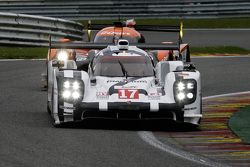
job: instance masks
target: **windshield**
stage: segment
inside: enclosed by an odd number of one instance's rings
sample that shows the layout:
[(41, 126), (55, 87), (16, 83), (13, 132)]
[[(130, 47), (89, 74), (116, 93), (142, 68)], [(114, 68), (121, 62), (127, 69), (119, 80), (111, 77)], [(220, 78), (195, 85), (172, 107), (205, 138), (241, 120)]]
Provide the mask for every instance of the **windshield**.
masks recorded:
[(153, 66), (149, 57), (145, 56), (99, 56), (96, 60), (94, 66), (94, 75), (97, 76), (119, 77), (124, 77), (122, 76), (129, 77), (145, 77), (152, 76), (154, 75)]
[[(94, 40), (94, 43), (113, 43), (115, 38), (120, 37), (118, 36), (96, 36)], [(126, 39), (127, 40), (131, 43), (138, 43), (139, 39), (139, 37), (133, 37), (127, 36), (123, 36), (122, 39)]]

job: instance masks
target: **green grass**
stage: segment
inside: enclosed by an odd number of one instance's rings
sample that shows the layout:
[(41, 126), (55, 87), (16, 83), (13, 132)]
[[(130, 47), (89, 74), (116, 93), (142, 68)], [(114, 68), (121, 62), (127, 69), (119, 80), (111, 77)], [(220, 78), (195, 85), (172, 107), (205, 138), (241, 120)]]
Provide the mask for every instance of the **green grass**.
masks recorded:
[(25, 59), (42, 58), (46, 58), (47, 56), (48, 48), (30, 47), (0, 47), (0, 58), (3, 59)]
[(245, 143), (250, 144), (250, 106), (244, 108), (240, 111), (236, 113), (230, 118), (229, 122), (229, 126), (237, 136), (241, 138)]
[(230, 54), (245, 55), (250, 54), (250, 50), (247, 50), (243, 48), (232, 46), (218, 46), (214, 47), (191, 47), (190, 50), (192, 55), (209, 54)]
[[(140, 25), (179, 25), (180, 21), (183, 21), (184, 25), (184, 28), (250, 28), (250, 18), (224, 18), (222, 19), (136, 19), (137, 24)], [(113, 22), (118, 20), (93, 20), (92, 23), (97, 23), (102, 24), (107, 23), (112, 24)], [(78, 21), (86, 25), (87, 23), (87, 21), (85, 20), (81, 21)]]
[[(47, 56), (48, 48), (28, 47), (0, 47), (0, 59), (27, 59), (46, 58)], [(191, 47), (190, 49), (192, 57), (193, 56), (200, 56), (204, 55), (205, 56), (211, 54), (224, 54), (243, 55), (248, 55), (250, 54), (250, 50), (247, 50), (239, 47), (229, 46), (219, 46), (217, 47)]]

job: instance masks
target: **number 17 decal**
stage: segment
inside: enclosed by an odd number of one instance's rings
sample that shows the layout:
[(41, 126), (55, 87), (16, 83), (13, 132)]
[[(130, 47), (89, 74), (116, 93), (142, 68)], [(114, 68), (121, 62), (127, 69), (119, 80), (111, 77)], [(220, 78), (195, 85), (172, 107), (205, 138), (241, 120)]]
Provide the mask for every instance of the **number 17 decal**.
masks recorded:
[(135, 89), (119, 89), (118, 91), (118, 95), (119, 99), (139, 99), (139, 91)]

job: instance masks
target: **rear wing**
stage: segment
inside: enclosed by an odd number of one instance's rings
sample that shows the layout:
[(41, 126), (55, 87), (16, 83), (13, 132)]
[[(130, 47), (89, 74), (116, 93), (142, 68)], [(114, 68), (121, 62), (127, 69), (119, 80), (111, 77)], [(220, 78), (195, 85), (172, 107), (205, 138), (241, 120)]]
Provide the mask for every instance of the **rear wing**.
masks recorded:
[[(100, 50), (106, 48), (110, 45), (115, 45), (112, 43), (109, 44), (105, 43), (96, 43), (78, 42), (68, 42), (64, 43), (60, 42), (51, 42), (50, 45), (50, 49), (96, 49)], [(128, 45), (133, 46), (135, 46), (141, 49), (146, 50), (175, 50), (179, 51), (180, 47), (180, 45), (178, 44), (154, 44), (146, 43), (148, 44), (134, 43), (136, 44), (131, 43)]]
[[(178, 33), (179, 31), (178, 42), (179, 45), (182, 44), (183, 32), (183, 24), (181, 21), (179, 26), (168, 26), (150, 25), (136, 25), (134, 26), (135, 30), (140, 31), (146, 31), (159, 32), (163, 32)], [(113, 26), (114, 28), (117, 27), (117, 28), (120, 27), (120, 28), (127, 27), (126, 23), (122, 22), (115, 22), (112, 24), (91, 24), (91, 21), (89, 21), (87, 27), (87, 32), (89, 41), (90, 41), (91, 33), (92, 30), (100, 30), (107, 27)]]
[[(139, 31), (147, 31), (170, 32), (180, 32), (181, 26), (163, 26), (155, 25), (157, 26), (153, 25), (135, 25), (134, 28)], [(87, 26), (87, 30), (100, 30), (104, 28), (112, 26), (117, 27), (126, 27), (128, 26), (124, 23), (120, 22), (115, 22), (112, 24), (92, 24), (89, 22)]]

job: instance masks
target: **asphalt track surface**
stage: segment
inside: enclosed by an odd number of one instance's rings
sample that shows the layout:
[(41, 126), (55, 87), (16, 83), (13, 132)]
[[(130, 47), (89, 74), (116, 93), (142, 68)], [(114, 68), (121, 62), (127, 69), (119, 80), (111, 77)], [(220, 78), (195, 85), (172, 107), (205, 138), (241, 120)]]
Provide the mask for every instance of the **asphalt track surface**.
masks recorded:
[[(1, 110), (0, 123), (0, 166), (20, 167), (47, 166), (59, 167), (98, 166), (125, 166), (144, 166), (156, 167), (167, 166), (175, 167), (180, 166), (190, 167), (203, 165), (166, 153), (151, 146), (144, 142), (138, 135), (138, 131), (162, 131), (166, 132), (170, 129), (162, 128), (170, 123), (148, 122), (129, 122), (99, 121), (93, 120), (80, 125), (67, 128), (54, 128), (51, 123), (51, 120), (46, 110), (46, 92), (40, 90), (40, 75), (44, 68), (44, 61), (14, 61), (12, 62), (0, 62), (0, 76), (1, 80), (0, 89), (1, 90), (0, 97)], [(203, 58), (193, 59), (202, 74), (202, 78), (203, 96), (243, 91), (249, 91), (250, 75), (250, 70), (249, 65), (250, 61), (250, 57), (239, 57), (237, 58)], [(171, 131), (175, 130), (172, 127)]]

